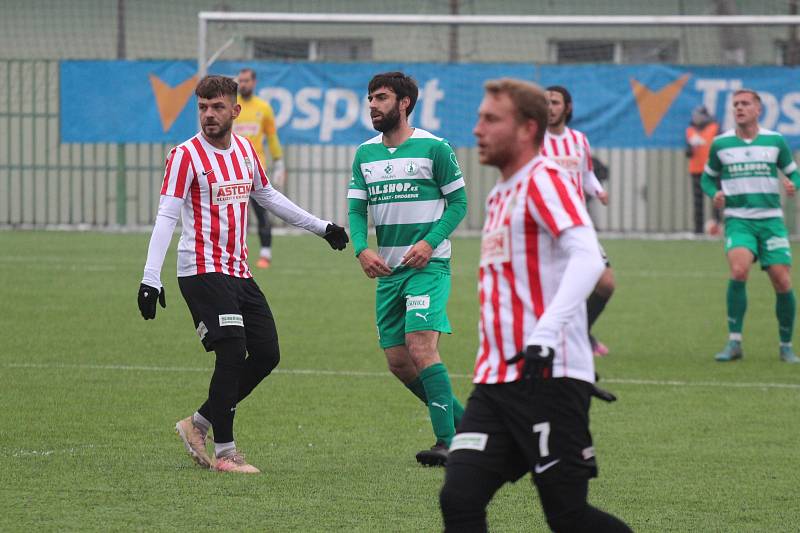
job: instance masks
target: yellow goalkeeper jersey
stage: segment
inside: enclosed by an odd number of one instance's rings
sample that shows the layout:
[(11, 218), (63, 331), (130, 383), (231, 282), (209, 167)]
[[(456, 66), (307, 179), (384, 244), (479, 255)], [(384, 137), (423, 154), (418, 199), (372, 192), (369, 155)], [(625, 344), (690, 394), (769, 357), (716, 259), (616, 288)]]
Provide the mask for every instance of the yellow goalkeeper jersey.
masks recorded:
[(239, 96), (237, 101), (241, 107), (241, 111), (233, 126), (235, 133), (246, 137), (252, 142), (263, 165), (266, 165), (265, 155), (263, 146), (265, 136), (273, 160), (281, 159), (283, 155), (275, 123), (274, 113), (269, 103), (255, 96), (245, 99)]

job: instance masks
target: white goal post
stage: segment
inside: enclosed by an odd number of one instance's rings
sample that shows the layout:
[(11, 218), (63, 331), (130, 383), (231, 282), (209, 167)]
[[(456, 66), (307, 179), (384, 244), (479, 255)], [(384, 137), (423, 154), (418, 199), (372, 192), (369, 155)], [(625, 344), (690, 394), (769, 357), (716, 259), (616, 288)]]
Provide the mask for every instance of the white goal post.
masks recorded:
[[(296, 171), (285, 192), (302, 205), (308, 205), (332, 219), (346, 219), (345, 188), (355, 147), (362, 141), (351, 132), (358, 130), (366, 138), (372, 131), (364, 116), (364, 97), (348, 78), (368, 79), (363, 65), (402, 65), (422, 81), (416, 126), (439, 132), (453, 144), (464, 172), (470, 176), (469, 196), (478, 206), (495, 179), (492, 169), (481, 166), (472, 143), (470, 119), (477, 105), (462, 86), (480, 86), (483, 75), (527, 77), (540, 84), (545, 80), (560, 80), (581, 96), (577, 124), (616, 132), (591, 135), (593, 155), (610, 170), (606, 189), (613, 200), (609, 207), (589, 206), (598, 229), (607, 232), (683, 235), (694, 227), (693, 191), (682, 143), (690, 113), (689, 100), (715, 108), (723, 128), (731, 118), (720, 113), (733, 91), (752, 81), (757, 74), (744, 75), (749, 66), (772, 80), (769, 68), (800, 63), (800, 15), (792, 13), (793, 1), (781, 6), (788, 14), (733, 15), (697, 14), (701, 10), (736, 0), (712, 0), (692, 8), (693, 15), (614, 15), (623, 11), (610, 7), (596, 15), (532, 14), (510, 15), (227, 12), (207, 11), (198, 13), (197, 56), (199, 77), (213, 71), (233, 76), (235, 68), (255, 62), (270, 65), (272, 82), (260, 95), (276, 100), (276, 123), (288, 140), (287, 166)], [(788, 128), (796, 143), (800, 141), (800, 86), (778, 91), (765, 87), (765, 125)], [(596, 101), (627, 102), (610, 108), (614, 117), (611, 127), (600, 126)], [(480, 230), (480, 209), (473, 209), (461, 229)], [(800, 235), (800, 222), (794, 223), (794, 209), (789, 209), (786, 218), (792, 234)], [(691, 97), (675, 100), (691, 75)], [(670, 104), (651, 103), (664, 95), (679, 103), (667, 114)], [(786, 80), (798, 70), (785, 69), (781, 88), (796, 85)], [(748, 0), (753, 12), (759, 0)], [(632, 77), (641, 70), (648, 79)], [(325, 85), (337, 75), (335, 85)], [(653, 143), (651, 135), (662, 135)]]
[(207, 47), (208, 23), (213, 22), (225, 22), (331, 24), (371, 24), (487, 26), (568, 26), (577, 27), (630, 26), (647, 27), (678, 26), (724, 26), (728, 27), (745, 26), (800, 26), (800, 15), (661, 15), (645, 16), (547, 15), (543, 16), (521, 15), (445, 15), (389, 14), (288, 13), (237, 12), (202, 11), (198, 13), (198, 72), (201, 77), (205, 75), (209, 66), (231, 42), (226, 43), (221, 50), (216, 51), (209, 61)]

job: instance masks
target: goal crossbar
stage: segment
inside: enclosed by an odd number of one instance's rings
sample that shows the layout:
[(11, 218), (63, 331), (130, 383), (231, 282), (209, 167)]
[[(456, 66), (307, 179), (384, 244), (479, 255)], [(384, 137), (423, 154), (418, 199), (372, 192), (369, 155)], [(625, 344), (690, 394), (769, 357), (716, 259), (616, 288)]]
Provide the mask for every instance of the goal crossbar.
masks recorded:
[(800, 15), (627, 15), (615, 16), (571, 15), (567, 16), (555, 15), (464, 15), (376, 14), (308, 13), (223, 12), (216, 11), (200, 11), (198, 15), (198, 67), (200, 77), (207, 73), (207, 32), (209, 22), (254, 22), (331, 24), (408, 24), (431, 25), (498, 26), (550, 26), (554, 25), (569, 26), (787, 26), (800, 25)]

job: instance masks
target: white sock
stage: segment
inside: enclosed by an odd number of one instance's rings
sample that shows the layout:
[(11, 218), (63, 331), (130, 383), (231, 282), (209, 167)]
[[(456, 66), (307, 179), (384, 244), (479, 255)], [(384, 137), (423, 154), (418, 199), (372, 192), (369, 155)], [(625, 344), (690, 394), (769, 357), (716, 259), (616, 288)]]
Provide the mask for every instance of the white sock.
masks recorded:
[(730, 333), (729, 336), (729, 340), (733, 341), (737, 341), (741, 342), (742, 340), (742, 334), (740, 333)]
[(269, 260), (271, 260), (272, 255), (271, 254), (271, 247), (261, 247), (260, 250), (260, 257), (265, 258)]
[(205, 434), (207, 434), (211, 426), (211, 422), (201, 415), (199, 412), (195, 412), (192, 417), (193, 425), (198, 428)]
[(215, 455), (217, 458), (233, 454), (236, 450), (235, 442), (233, 441), (226, 443), (214, 443), (215, 449)]

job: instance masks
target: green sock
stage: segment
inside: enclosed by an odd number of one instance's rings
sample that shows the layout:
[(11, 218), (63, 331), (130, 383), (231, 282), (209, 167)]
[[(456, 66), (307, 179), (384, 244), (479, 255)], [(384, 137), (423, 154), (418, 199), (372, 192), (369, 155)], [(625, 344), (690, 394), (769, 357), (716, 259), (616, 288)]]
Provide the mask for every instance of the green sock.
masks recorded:
[[(427, 405), (427, 397), (425, 393), (425, 389), (419, 376), (417, 378), (405, 386), (418, 398)], [(453, 395), (452, 402), (452, 408), (454, 420), (454, 426), (457, 428), (460, 422), (464, 412), (464, 407)]]
[(729, 280), (727, 292), (727, 317), (729, 333), (741, 335), (743, 327), (743, 321), (747, 306), (747, 297), (746, 293), (745, 282), (734, 280)]
[(787, 293), (776, 293), (776, 304), (775, 309), (779, 327), (779, 335), (781, 343), (791, 343), (793, 332), (793, 328), (796, 311), (796, 303), (794, 294), (792, 290)]
[(455, 432), (453, 401), (453, 395), (448, 373), (443, 363), (437, 363), (426, 368), (420, 372), (419, 379), (423, 385), (434, 433), (438, 442), (442, 442), (449, 446)]

